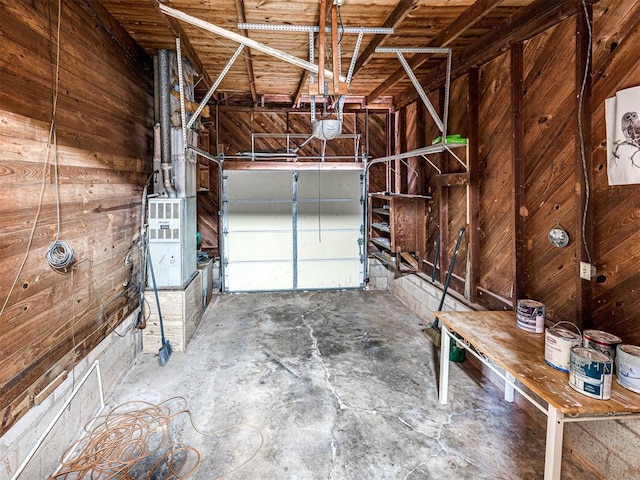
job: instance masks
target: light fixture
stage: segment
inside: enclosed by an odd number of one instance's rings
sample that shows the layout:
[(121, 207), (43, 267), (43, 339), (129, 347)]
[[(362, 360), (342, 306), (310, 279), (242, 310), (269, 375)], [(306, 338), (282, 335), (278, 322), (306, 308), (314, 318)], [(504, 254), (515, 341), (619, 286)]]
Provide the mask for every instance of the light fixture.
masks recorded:
[(313, 137), (317, 138), (321, 140), (332, 140), (341, 134), (342, 121), (335, 119), (321, 119), (314, 122), (313, 127)]

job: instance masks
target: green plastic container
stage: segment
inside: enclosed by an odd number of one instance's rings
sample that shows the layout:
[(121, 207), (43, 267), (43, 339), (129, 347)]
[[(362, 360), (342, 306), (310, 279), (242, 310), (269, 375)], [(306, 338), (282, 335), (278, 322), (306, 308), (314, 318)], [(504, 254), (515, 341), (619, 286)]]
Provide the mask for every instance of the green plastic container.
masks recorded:
[(465, 349), (458, 347), (455, 339), (452, 336), (450, 339), (450, 347), (449, 360), (455, 362), (460, 363), (464, 362), (465, 358)]

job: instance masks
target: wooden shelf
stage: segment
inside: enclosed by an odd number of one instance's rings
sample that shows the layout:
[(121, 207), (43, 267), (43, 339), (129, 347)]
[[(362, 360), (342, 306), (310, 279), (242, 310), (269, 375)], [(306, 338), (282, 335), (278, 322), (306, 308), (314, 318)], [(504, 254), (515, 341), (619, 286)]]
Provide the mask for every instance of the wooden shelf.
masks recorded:
[(420, 267), (420, 256), (425, 247), (426, 217), (426, 199), (431, 198), (423, 195), (401, 194), (386, 192), (376, 192), (369, 194), (369, 210), (368, 227), (370, 244), (374, 250), (371, 254), (388, 267), (393, 268), (397, 275), (418, 272)]
[(376, 222), (371, 224), (372, 228), (376, 230), (381, 232), (390, 233), (390, 225), (387, 223), (380, 223)]
[(389, 210), (386, 208), (375, 208), (374, 207), (373, 212), (379, 215), (384, 215), (389, 216)]

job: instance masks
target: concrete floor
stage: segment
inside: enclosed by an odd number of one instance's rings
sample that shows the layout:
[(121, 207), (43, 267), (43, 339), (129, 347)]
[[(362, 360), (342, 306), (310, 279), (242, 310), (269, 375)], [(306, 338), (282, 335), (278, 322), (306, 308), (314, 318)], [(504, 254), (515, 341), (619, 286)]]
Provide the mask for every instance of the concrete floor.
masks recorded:
[[(542, 479), (545, 430), (517, 407), (502, 400), (502, 393), (467, 364), (452, 364), (449, 406), (438, 405), (433, 346), (421, 332), (422, 322), (389, 293), (376, 291), (328, 291), (322, 292), (222, 295), (208, 308), (202, 322), (185, 353), (174, 352), (165, 367), (159, 367), (155, 355), (143, 354), (114, 395), (112, 406), (134, 399), (157, 403), (177, 394), (185, 397), (197, 425), (210, 433), (231, 425), (241, 425), (206, 437), (198, 434), (188, 425), (186, 415), (177, 416), (173, 430), (175, 438), (200, 450), (201, 463), (193, 478), (213, 480), (249, 459), (249, 463), (229, 477), (235, 479), (510, 479)], [(562, 479), (598, 479), (565, 453)]]

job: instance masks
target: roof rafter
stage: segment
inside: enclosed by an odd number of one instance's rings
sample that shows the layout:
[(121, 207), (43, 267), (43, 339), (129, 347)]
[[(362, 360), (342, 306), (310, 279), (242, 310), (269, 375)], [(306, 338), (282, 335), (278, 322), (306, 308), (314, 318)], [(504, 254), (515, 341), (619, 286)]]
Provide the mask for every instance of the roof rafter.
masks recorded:
[[(529, 39), (549, 28), (582, 11), (582, 4), (573, 0), (559, 0), (551, 2), (546, 0), (536, 0), (514, 17), (510, 18), (501, 26), (492, 30), (466, 49), (453, 57), (451, 75), (452, 81), (466, 73), (469, 68), (482, 65), (497, 57), (510, 49), (512, 44)], [(418, 99), (418, 93), (412, 89), (399, 97), (399, 102), (394, 102), (397, 108), (401, 108)], [(424, 90), (428, 92), (435, 90), (444, 82), (444, 72), (442, 72), (426, 85)], [(588, 5), (596, 3), (600, 0), (585, 0)]]
[[(293, 107), (297, 107), (304, 92), (304, 88), (307, 84), (309, 77), (309, 70), (303, 70), (298, 85), (294, 94), (292, 103)], [(323, 0), (319, 0), (318, 3), (319, 6), (317, 15), (318, 19), (318, 26), (320, 23), (320, 18), (321, 12), (329, 10), (330, 6), (332, 0), (327, 0), (323, 8), (322, 4)]]
[[(246, 46), (244, 56), (247, 73), (249, 79), (249, 83), (252, 101), (255, 106), (258, 102), (258, 97), (255, 84), (255, 78), (253, 68), (253, 60), (250, 48)], [(246, 12), (244, 2), (244, 0), (235, 0), (238, 23), (246, 23)], [(241, 32), (244, 36), (248, 36), (247, 31), (242, 29)]]
[[(417, 6), (417, 0), (401, 0), (396, 6), (392, 13), (387, 17), (382, 26), (388, 28), (397, 28), (402, 22)], [(353, 75), (354, 77), (359, 70), (367, 64), (375, 53), (375, 49), (379, 46), (391, 36), (391, 34), (387, 35), (376, 35), (363, 51), (357, 60)]]
[[(503, 0), (478, 0), (469, 7), (446, 28), (428, 42), (426, 47), (445, 47), (451, 43), (502, 3)], [(392, 74), (368, 96), (367, 100), (370, 102), (381, 96), (406, 76), (404, 69), (400, 67)], [(431, 56), (427, 54), (417, 54), (407, 61), (412, 69), (416, 69), (427, 61)]]
[[(163, 14), (157, 1), (151, 0), (160, 16), (163, 17), (167, 26), (174, 36), (180, 38), (181, 48), (183, 50), (184, 54), (196, 70), (201, 73), (204, 86), (209, 89), (213, 83), (207, 71), (190, 41), (186, 33), (178, 21), (174, 18)], [(214, 98), (218, 97), (214, 92)]]

